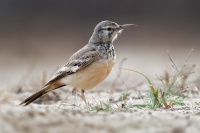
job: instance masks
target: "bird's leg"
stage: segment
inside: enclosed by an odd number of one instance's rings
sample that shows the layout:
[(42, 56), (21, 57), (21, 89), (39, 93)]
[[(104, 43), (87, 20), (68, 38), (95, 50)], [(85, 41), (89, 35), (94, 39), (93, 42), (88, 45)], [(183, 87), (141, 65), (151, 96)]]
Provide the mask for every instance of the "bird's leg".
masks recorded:
[(72, 94), (74, 98), (74, 107), (76, 104), (76, 87), (72, 90)]
[(86, 107), (88, 110), (89, 112), (89, 106), (87, 102), (84, 94), (85, 92), (85, 90), (81, 90), (82, 96), (81, 97), (84, 102), (85, 102), (86, 106)]
[(58, 109), (59, 109), (61, 105), (65, 102), (70, 94), (72, 94), (76, 93), (76, 86), (73, 90), (68, 93), (64, 100), (61, 100), (63, 101), (59, 104)]

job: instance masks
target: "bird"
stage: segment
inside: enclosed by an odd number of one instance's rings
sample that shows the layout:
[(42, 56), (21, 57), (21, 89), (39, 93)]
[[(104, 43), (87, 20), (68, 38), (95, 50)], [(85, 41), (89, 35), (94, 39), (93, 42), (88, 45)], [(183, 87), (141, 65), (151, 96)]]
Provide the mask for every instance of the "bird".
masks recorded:
[(120, 25), (112, 21), (106, 20), (98, 23), (94, 29), (93, 33), (86, 45), (76, 52), (70, 57), (65, 65), (60, 68), (42, 88), (42, 89), (35, 93), (30, 96), (20, 103), (20, 105), (26, 106), (45, 94), (53, 90), (60, 88), (64, 86), (69, 86), (73, 87), (72, 92), (76, 92), (77, 89), (81, 89), (82, 98), (87, 106), (87, 102), (84, 93), (88, 90), (92, 89), (104, 80), (109, 74), (114, 66), (116, 59), (116, 54), (114, 48), (113, 43), (126, 27), (127, 28), (136, 24), (126, 24)]

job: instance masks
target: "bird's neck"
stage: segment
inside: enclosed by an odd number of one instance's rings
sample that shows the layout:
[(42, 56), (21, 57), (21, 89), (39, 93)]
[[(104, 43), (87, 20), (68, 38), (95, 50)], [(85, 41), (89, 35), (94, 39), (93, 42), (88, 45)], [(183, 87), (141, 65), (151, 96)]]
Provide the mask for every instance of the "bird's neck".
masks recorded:
[(94, 44), (94, 43), (90, 45), (94, 45), (93, 46), (100, 55), (101, 55), (102, 59), (111, 60), (115, 60), (116, 58), (116, 56), (113, 44), (111, 43), (96, 43)]
[(106, 44), (110, 44), (113, 42), (109, 39), (104, 39), (99, 37), (97, 33), (93, 33), (89, 40), (89, 44), (101, 44), (99, 43)]

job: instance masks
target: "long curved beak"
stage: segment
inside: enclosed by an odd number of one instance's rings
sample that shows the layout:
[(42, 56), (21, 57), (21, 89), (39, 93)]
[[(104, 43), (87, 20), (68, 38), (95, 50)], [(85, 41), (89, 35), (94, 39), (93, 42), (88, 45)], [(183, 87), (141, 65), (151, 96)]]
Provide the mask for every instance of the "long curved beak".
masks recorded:
[(123, 29), (133, 26), (138, 26), (135, 24), (124, 24), (119, 26), (121, 27), (119, 28)]

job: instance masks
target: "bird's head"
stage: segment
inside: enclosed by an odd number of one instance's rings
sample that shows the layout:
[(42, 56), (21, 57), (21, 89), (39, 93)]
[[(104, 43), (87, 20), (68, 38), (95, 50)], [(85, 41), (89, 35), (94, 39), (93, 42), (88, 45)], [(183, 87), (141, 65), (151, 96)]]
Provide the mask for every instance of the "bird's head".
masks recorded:
[(105, 43), (108, 42), (112, 43), (113, 41), (117, 39), (118, 35), (126, 28), (130, 27), (131, 26), (137, 26), (134, 24), (127, 24), (119, 25), (116, 23), (111, 21), (105, 20), (107, 21), (102, 21), (99, 23), (97, 25), (94, 30), (92, 37), (91, 37), (89, 42), (98, 43), (96, 42), (101, 42)]

